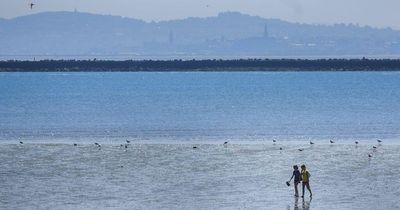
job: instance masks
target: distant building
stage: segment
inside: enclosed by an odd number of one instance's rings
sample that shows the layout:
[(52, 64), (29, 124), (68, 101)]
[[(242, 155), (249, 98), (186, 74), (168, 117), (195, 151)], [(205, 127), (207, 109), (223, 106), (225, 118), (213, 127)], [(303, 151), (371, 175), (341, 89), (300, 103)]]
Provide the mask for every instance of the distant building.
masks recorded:
[(174, 36), (172, 31), (170, 31), (169, 34), (169, 43), (171, 46), (174, 42)]
[(263, 36), (264, 38), (268, 38), (269, 36), (268, 30), (268, 26), (267, 23), (265, 23), (264, 28), (264, 32)]

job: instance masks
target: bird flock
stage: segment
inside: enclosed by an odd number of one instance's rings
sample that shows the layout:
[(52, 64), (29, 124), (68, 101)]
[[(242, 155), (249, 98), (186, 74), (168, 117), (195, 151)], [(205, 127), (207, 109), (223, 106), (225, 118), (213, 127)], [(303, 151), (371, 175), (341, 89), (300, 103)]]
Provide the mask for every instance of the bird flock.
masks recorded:
[[(376, 152), (378, 148), (378, 146), (380, 146), (382, 142), (382, 140), (380, 139), (375, 140), (377, 141), (378, 145), (373, 145), (372, 148), (372, 152)], [(335, 144), (335, 141), (331, 140), (329, 140), (330, 145)], [(372, 153), (368, 153), (368, 157), (371, 158), (373, 157), (373, 154)], [(354, 140), (355, 145), (357, 146), (359, 143), (360, 142), (356, 140), (355, 142)], [(316, 144), (312, 141), (309, 141), (310, 146), (311, 145), (312, 145)], [(304, 151), (304, 148), (299, 148), (298, 151)], [(277, 140), (273, 140), (273, 144), (275, 145), (276, 141)], [(280, 150), (282, 150), (282, 147), (280, 147)]]
[[(375, 140), (377, 141), (378, 145), (373, 145), (372, 148), (373, 149), (372, 152), (376, 152), (378, 148), (378, 146), (380, 146), (382, 142), (383, 141), (379, 139)], [(228, 147), (227, 146), (229, 142), (230, 141), (225, 141), (223, 144), (224, 147)], [(332, 145), (336, 143), (334, 140), (329, 140), (330, 145)], [(274, 139), (272, 141), (273, 145), (276, 145), (277, 141), (278, 140)], [(305, 150), (305, 148), (298, 148), (300, 149), (296, 149), (301, 152)], [(373, 155), (372, 153), (368, 153), (368, 157), (371, 158), (373, 157)], [(312, 141), (309, 141), (310, 146), (316, 144)], [(354, 141), (354, 142), (356, 146), (359, 144), (359, 141)], [(191, 148), (195, 149), (198, 149), (198, 146), (194, 146)], [(283, 148), (281, 147), (279, 147), (279, 150), (283, 150)]]
[[(372, 146), (372, 153), (368, 153), (368, 157), (371, 158), (373, 157), (373, 152), (376, 152), (379, 146), (381, 145), (383, 141), (380, 139), (378, 139), (376, 140), (378, 144)], [(124, 148), (125, 150), (126, 151), (131, 143), (131, 141), (127, 139), (125, 140), (125, 144), (120, 144), (120, 148)], [(102, 147), (102, 146), (100, 143), (96, 142), (94, 142), (94, 144), (100, 151)], [(227, 147), (229, 143), (229, 141), (225, 141), (222, 145), (225, 147)], [(332, 145), (336, 143), (335, 141), (331, 140), (329, 140), (329, 143)], [(278, 140), (274, 139), (272, 141), (273, 145), (276, 145), (277, 141)], [(25, 143), (20, 139), (19, 140), (19, 144), (22, 145)], [(309, 141), (310, 146), (316, 144), (312, 141)], [(301, 152), (305, 150), (305, 148), (296, 149)], [(355, 145), (357, 146), (359, 143), (359, 141), (354, 141)], [(198, 146), (194, 146), (191, 148), (195, 149), (198, 149)], [(78, 146), (78, 144), (74, 142), (73, 146)], [(283, 150), (283, 148), (279, 146), (279, 150)]]

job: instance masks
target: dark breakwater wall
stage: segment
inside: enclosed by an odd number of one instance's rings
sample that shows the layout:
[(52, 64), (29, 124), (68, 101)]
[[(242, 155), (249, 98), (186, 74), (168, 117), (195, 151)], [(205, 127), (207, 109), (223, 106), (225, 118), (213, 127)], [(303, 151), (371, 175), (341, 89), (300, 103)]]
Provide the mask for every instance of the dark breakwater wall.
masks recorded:
[(98, 60), (93, 60), (55, 60), (23, 61), (14, 60), (4, 61), (0, 61), (0, 72), (84, 72), (97, 71), (134, 72), (139, 71), (143, 72), (148, 71), (158, 71), (162, 72), (173, 71), (258, 71), (400, 71), (400, 59), (247, 59), (225, 60), (209, 59), (211, 60), (130, 60), (120, 61)]

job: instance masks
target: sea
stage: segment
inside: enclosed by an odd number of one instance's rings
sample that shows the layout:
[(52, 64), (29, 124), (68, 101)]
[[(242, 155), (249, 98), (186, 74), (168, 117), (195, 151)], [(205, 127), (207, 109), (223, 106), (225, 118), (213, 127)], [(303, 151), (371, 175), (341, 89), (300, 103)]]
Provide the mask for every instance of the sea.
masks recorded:
[[(63, 72), (17, 73), (0, 73), (0, 209), (400, 209), (400, 184), (398, 177), (400, 170), (400, 72), (244, 72), (90, 72), (68, 73)], [(286, 186), (295, 165), (306, 164), (311, 175), (310, 182), (314, 197), (294, 197), (293, 184)]]

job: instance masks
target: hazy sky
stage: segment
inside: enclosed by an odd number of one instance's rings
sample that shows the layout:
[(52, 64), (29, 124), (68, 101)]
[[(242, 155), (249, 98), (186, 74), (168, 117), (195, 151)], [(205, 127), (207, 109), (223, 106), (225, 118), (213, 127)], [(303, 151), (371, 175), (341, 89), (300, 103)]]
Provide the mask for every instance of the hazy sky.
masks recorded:
[[(363, 25), (368, 25), (382, 27), (392, 27), (396, 29), (400, 29), (400, 0), (0, 0), (0, 17), (4, 17), (8, 18), (45, 11), (72, 11), (76, 8), (78, 11), (102, 14), (110, 14), (143, 19), (148, 21), (155, 20), (163, 20), (183, 18), (191, 16), (199, 17), (210, 16), (214, 16), (220, 12), (225, 11), (237, 11), (248, 14), (269, 18), (278, 18), (294, 22), (315, 23), (357, 23)], [(31, 2), (37, 4), (33, 10), (28, 9)]]

